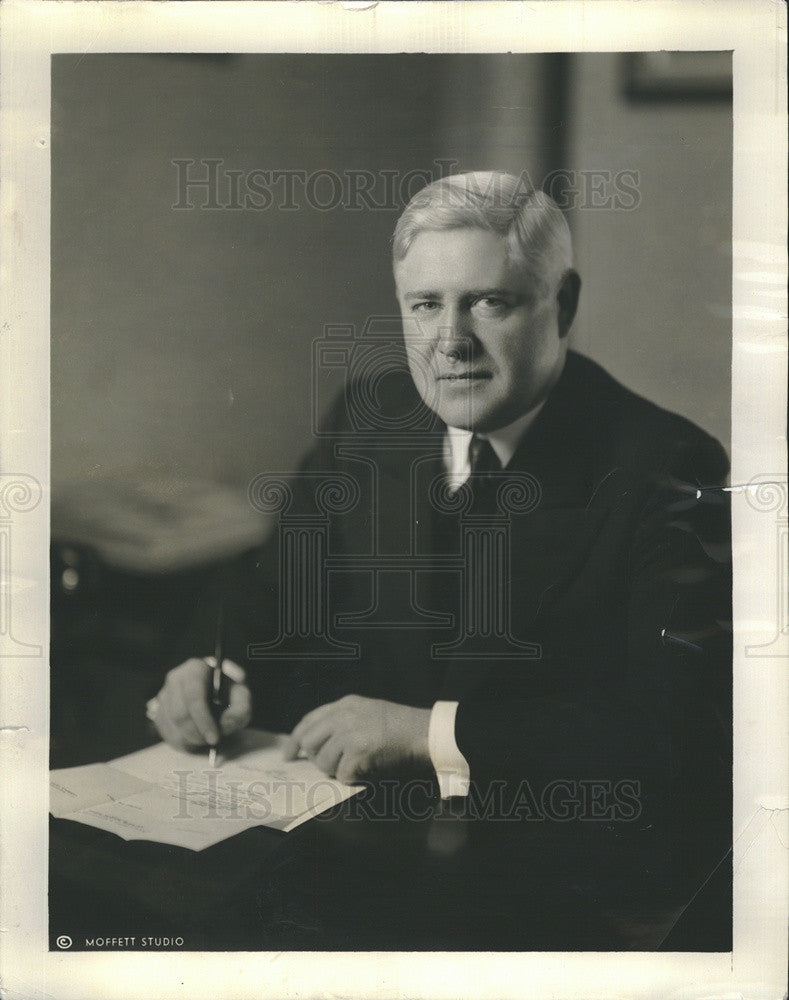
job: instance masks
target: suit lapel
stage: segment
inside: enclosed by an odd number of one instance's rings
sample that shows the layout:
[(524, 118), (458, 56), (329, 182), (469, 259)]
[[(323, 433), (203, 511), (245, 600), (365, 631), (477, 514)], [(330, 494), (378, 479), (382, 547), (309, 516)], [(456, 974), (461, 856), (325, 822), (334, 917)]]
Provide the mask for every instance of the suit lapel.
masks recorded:
[[(375, 448), (359, 446), (376, 475), (366, 474), (375, 492), (351, 521), (358, 520), (348, 541), (353, 549), (361, 553), (360, 539), (374, 539), (374, 553), (379, 556), (433, 557), (433, 564), (418, 574), (419, 585), (411, 595), (397, 583), (397, 594), (383, 611), (392, 620), (414, 618), (409, 628), (400, 630), (397, 650), (410, 650), (419, 661), (405, 664), (394, 649), (383, 650), (381, 660), (391, 669), (428, 674), (439, 681), (443, 676), (443, 697), (459, 698), (479, 688), (493, 671), (531, 669), (528, 656), (516, 661), (476, 656), (472, 658), (433, 657), (425, 664), (431, 642), (444, 646), (457, 636), (462, 624), (462, 530), (457, 513), (439, 512), (432, 487), (444, 475), (443, 452), (444, 426), (438, 423), (428, 432), (411, 437), (393, 436), (391, 442), (379, 439)], [(510, 630), (515, 640), (527, 641), (539, 636), (539, 618), (552, 604), (585, 558), (604, 511), (589, 508), (591, 487), (587, 461), (593, 429), (579, 382), (576, 359), (570, 354), (563, 374), (531, 428), (522, 439), (505, 472), (530, 477), (538, 487), (538, 500), (533, 510), (509, 515), (509, 565), (507, 575)], [(416, 396), (410, 380), (402, 386), (404, 409)], [(426, 615), (420, 630), (415, 624), (413, 601)], [(376, 634), (365, 630), (364, 645), (377, 648)], [(453, 627), (439, 624), (436, 615), (453, 616)], [(537, 661), (532, 661), (532, 669), (543, 669)], [(393, 655), (401, 662), (391, 664)]]
[[(575, 356), (570, 354), (563, 374), (534, 423), (523, 437), (503, 475), (528, 476), (538, 500), (531, 510), (507, 515), (509, 554), (507, 577), (509, 627), (515, 640), (540, 642), (539, 620), (557, 599), (582, 564), (606, 513), (605, 506), (589, 506), (593, 488), (589, 466), (590, 447), (586, 442), (593, 432), (588, 417), (582, 413), (584, 401), (578, 382)], [(472, 693), (493, 673), (502, 670), (545, 670), (547, 665), (524, 654), (522, 659), (513, 661), (481, 656), (471, 659), (449, 659), (442, 696), (455, 699)]]

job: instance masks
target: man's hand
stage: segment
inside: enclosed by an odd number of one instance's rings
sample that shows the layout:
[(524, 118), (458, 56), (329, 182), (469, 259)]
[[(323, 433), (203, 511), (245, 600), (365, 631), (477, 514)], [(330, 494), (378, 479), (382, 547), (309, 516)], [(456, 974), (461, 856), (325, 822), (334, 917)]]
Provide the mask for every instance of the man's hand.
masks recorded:
[(231, 661), (223, 661), (223, 671), (230, 679), (229, 702), (217, 725), (210, 711), (208, 699), (208, 683), (213, 657), (203, 659), (191, 659), (168, 672), (164, 685), (154, 699), (148, 703), (148, 715), (165, 741), (179, 747), (194, 748), (217, 744), (221, 736), (227, 736), (247, 726), (251, 717), (251, 694), (244, 682), (245, 676), (243, 669)]
[(428, 734), (431, 709), (421, 709), (355, 695), (348, 695), (335, 702), (321, 706), (304, 716), (294, 729), (285, 747), (285, 759), (294, 759), (301, 749), (324, 772), (347, 784), (385, 773), (403, 773), (412, 768), (429, 764)]

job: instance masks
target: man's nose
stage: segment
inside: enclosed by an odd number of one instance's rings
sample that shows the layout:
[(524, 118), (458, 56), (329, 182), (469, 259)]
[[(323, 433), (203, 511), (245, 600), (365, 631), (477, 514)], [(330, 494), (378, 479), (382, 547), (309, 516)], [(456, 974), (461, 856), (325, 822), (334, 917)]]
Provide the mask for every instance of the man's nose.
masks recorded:
[(471, 348), (472, 332), (468, 316), (460, 309), (449, 312), (442, 317), (443, 322), (437, 331), (437, 350), (451, 360), (459, 360), (468, 354)]

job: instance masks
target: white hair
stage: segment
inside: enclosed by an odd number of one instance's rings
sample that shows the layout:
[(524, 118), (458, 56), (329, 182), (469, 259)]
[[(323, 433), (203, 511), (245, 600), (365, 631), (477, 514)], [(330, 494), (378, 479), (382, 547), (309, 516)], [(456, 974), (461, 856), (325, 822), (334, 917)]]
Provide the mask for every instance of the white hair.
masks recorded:
[(423, 232), (467, 228), (478, 228), (492, 232), (505, 239), (510, 259), (520, 265), (542, 283), (556, 281), (572, 267), (572, 243), (569, 228), (563, 213), (548, 195), (527, 185), (519, 178), (505, 172), (474, 172), (449, 176), (430, 183), (411, 199), (397, 222), (393, 238), (393, 256), (395, 263), (403, 259), (418, 235)]

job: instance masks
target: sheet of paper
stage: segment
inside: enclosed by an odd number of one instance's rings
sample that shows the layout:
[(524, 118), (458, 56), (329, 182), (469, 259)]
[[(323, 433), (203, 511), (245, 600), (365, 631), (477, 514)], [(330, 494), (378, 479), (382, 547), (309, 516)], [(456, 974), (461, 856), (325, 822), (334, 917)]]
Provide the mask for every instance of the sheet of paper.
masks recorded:
[(162, 743), (108, 762), (52, 771), (50, 775), (50, 812), (57, 817), (84, 823), (116, 834), (127, 840), (143, 839), (200, 850), (254, 826), (262, 825), (288, 831), (357, 793), (361, 788), (347, 786), (326, 776), (307, 760), (285, 761), (281, 753), (284, 736), (251, 729), (241, 733), (218, 759), (216, 769), (209, 769), (207, 753), (189, 753)]

